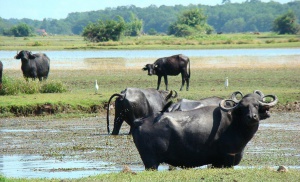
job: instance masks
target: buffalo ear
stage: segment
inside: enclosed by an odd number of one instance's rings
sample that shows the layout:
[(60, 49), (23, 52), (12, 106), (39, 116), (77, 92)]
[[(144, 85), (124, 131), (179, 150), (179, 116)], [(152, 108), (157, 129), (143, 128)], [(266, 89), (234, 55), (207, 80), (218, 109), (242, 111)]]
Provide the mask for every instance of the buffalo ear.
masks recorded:
[(143, 68), (141, 69), (145, 71), (148, 70), (147, 67), (143, 67), (145, 68)]
[(29, 52), (28, 55), (29, 55), (29, 59), (35, 59), (37, 57), (33, 54), (31, 53), (33, 52)]

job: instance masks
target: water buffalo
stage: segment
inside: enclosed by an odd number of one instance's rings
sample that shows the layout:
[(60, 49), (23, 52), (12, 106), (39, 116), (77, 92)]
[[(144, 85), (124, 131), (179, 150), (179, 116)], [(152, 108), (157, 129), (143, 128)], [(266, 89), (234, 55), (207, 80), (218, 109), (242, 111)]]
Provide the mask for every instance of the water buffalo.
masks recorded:
[[(187, 91), (189, 89), (190, 69), (190, 61), (188, 57), (184, 55), (180, 54), (178, 55), (174, 55), (169, 57), (165, 57), (157, 59), (153, 64), (146, 64), (144, 68), (143, 69), (144, 71), (148, 71), (149, 76), (153, 75), (157, 75), (158, 76), (157, 89), (158, 91), (160, 86), (161, 81), (161, 77), (164, 77), (164, 81), (166, 86), (166, 90), (168, 90), (168, 82), (167, 75), (175, 76), (181, 73), (182, 79), (182, 84), (180, 90), (181, 91), (185, 83), (186, 80), (187, 84), (186, 89)], [(187, 65), (189, 65), (189, 67), (187, 70)]]
[(114, 126), (113, 130), (112, 135), (118, 135), (123, 121), (130, 125), (130, 129), (129, 134), (131, 134), (133, 121), (138, 118), (142, 118), (150, 115), (156, 112), (161, 111), (167, 102), (171, 97), (174, 98), (177, 96), (177, 92), (173, 97), (173, 91), (169, 92), (165, 91), (159, 91), (155, 89), (150, 88), (146, 89), (132, 88), (128, 88), (124, 90), (119, 94), (117, 93), (111, 96), (108, 102), (107, 113), (107, 130), (110, 134), (109, 123), (109, 106), (111, 101), (113, 97), (117, 96), (115, 103), (115, 113)]
[(3, 68), (3, 64), (0, 60), (0, 91), (2, 88), (2, 80)]
[(46, 54), (42, 53), (37, 54), (33, 54), (29, 51), (22, 50), (13, 58), (17, 59), (21, 59), (21, 64), (22, 62), (21, 69), (26, 80), (28, 80), (28, 78), (32, 78), (34, 81), (37, 77), (39, 80), (39, 81), (46, 80), (48, 76), (50, 68), (50, 60), (48, 56)]
[[(165, 108), (165, 112), (182, 111), (186, 111), (200, 108), (206, 106), (218, 106), (221, 100), (223, 100), (222, 98), (214, 96), (214, 97), (205, 98), (200, 100), (194, 100), (182, 99), (180, 100), (176, 103), (171, 104), (168, 108)], [(242, 92), (238, 91), (236, 91), (232, 93), (230, 98), (236, 102), (238, 102), (239, 101), (238, 96), (239, 94), (242, 98), (243, 96)], [(229, 102), (228, 104), (230, 104)]]
[(260, 120), (270, 118), (269, 109), (277, 104), (278, 100), (275, 95), (267, 95), (263, 98), (269, 97), (273, 99), (270, 103), (264, 102), (258, 94), (246, 94), (238, 103), (231, 99), (221, 101), (219, 106), (206, 106), (201, 108), (188, 111), (165, 112), (145, 118), (135, 120), (132, 135), (136, 146), (146, 169), (158, 169), (159, 164), (164, 162), (173, 166), (184, 167), (195, 167), (210, 164), (214, 167), (231, 167), (239, 164), (242, 158), (244, 149), (247, 144), (252, 138), (258, 129)]

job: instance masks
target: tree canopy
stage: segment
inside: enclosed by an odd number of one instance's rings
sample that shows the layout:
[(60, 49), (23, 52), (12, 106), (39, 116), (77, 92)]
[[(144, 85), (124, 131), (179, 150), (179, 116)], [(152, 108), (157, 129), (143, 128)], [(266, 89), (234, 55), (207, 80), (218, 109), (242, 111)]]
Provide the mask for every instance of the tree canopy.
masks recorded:
[(31, 36), (33, 32), (33, 28), (24, 23), (21, 23), (21, 24), (14, 26), (8, 31), (5, 33), (10, 36), (12, 36), (10, 35), (17, 37), (24, 37)]
[[(48, 34), (75, 34), (79, 35), (83, 33), (84, 28), (90, 23), (95, 23), (100, 20), (104, 22), (108, 20), (116, 20), (116, 16), (119, 16), (123, 18), (125, 22), (132, 22), (131, 27), (134, 31), (132, 32), (124, 32), (124, 34), (129, 34), (133, 35), (140, 32), (133, 32), (138, 30), (142, 22), (142, 28), (139, 30), (145, 33), (158, 33), (163, 34), (168, 33), (170, 25), (174, 25), (175, 22), (178, 21), (178, 16), (191, 9), (202, 9), (206, 18), (207, 24), (212, 27), (217, 32), (231, 33), (232, 32), (254, 32), (252, 31), (267, 32), (273, 30), (273, 23), (276, 18), (284, 14), (289, 10), (293, 11), (297, 19), (300, 20), (300, 1), (295, 1), (283, 4), (281, 4), (275, 1), (263, 2), (259, 0), (246, 0), (242, 3), (233, 3), (229, 0), (220, 0), (220, 5), (210, 6), (201, 4), (184, 6), (183, 5), (167, 6), (163, 5), (158, 7), (153, 5), (143, 8), (137, 7), (133, 5), (129, 6), (120, 6), (116, 8), (107, 8), (103, 10), (84, 12), (76, 12), (68, 14), (66, 18), (57, 20), (55, 19), (32, 20), (27, 18), (23, 19), (0, 19), (0, 34), (4, 34), (12, 27), (22, 23), (34, 28), (34, 30), (45, 29)], [(183, 25), (182, 29), (189, 29), (184, 24), (180, 24)]]
[(102, 42), (111, 40), (116, 41), (117, 41), (120, 39), (121, 35), (125, 29), (125, 23), (123, 18), (122, 17), (118, 17), (119, 20), (118, 21), (112, 20), (108, 20), (104, 21), (100, 20), (99, 21), (95, 23), (91, 23), (84, 28), (82, 36), (86, 38), (85, 39), (90, 41), (93, 42)]
[(300, 29), (300, 25), (297, 23), (297, 19), (295, 14), (293, 11), (289, 10), (288, 12), (276, 18), (274, 22), (273, 23), (273, 31), (277, 32), (280, 34), (295, 34), (299, 33)]
[(184, 12), (180, 15), (175, 23), (170, 25), (169, 30), (169, 34), (173, 34), (176, 36), (182, 37), (183, 36), (188, 36), (199, 33), (211, 33), (213, 30), (213, 28), (206, 23), (207, 18), (203, 13), (201, 9), (192, 9)]

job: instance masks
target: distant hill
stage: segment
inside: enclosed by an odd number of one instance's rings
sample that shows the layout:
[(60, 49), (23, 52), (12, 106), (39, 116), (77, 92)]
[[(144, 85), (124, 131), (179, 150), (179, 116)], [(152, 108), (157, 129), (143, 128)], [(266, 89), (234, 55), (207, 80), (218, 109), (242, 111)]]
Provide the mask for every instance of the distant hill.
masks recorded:
[(289, 9), (293, 10), (299, 21), (300, 19), (300, 1), (296, 1), (284, 4), (273, 2), (264, 3), (257, 0), (249, 0), (249, 2), (239, 3), (227, 3), (222, 5), (210, 6), (200, 4), (196, 5), (182, 6), (183, 5), (169, 6), (158, 6), (153, 5), (144, 8), (140, 8), (133, 5), (131, 6), (122, 6), (115, 8), (107, 8), (104, 10), (71, 13), (64, 19), (45, 19), (41, 21), (28, 19), (4, 19), (0, 18), (0, 34), (4, 34), (6, 30), (20, 23), (25, 23), (33, 28), (37, 31), (44, 30), (49, 34), (80, 34), (86, 25), (91, 22), (95, 22), (100, 19), (102, 20), (113, 19), (117, 16), (121, 16), (127, 21), (129, 21), (131, 13), (135, 14), (139, 19), (143, 20), (143, 31), (147, 33), (154, 30), (159, 33), (167, 33), (169, 25), (177, 20), (177, 16), (184, 11), (193, 8), (199, 8), (203, 9), (204, 13), (208, 18), (208, 24), (214, 27), (216, 32), (232, 33), (241, 32), (267, 32), (271, 30), (274, 19), (288, 11)]

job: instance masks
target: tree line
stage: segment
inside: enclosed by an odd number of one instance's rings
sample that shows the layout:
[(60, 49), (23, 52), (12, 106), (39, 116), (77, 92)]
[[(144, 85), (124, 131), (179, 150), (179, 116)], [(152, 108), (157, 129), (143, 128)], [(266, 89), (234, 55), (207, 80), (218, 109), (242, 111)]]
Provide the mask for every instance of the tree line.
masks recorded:
[[(300, 20), (300, 1), (296, 1), (283, 4), (272, 1), (266, 3), (259, 0), (247, 0), (242, 3), (231, 3), (230, 0), (223, 1), (223, 4), (214, 6), (200, 5), (202, 4), (183, 6), (184, 5), (167, 6), (163, 5), (158, 7), (154, 5), (149, 6), (145, 8), (140, 8), (133, 5), (129, 6), (120, 6), (116, 8), (107, 8), (103, 10), (71, 13), (64, 19), (43, 19), (42, 21), (29, 19), (4, 19), (0, 18), (0, 35), (9, 35), (13, 33), (17, 34), (25, 28), (28, 34), (35, 33), (39, 30), (45, 31), (49, 34), (70, 34), (82, 35), (86, 27), (98, 24), (97, 26), (103, 26), (109, 21), (113, 22), (124, 23), (126, 35), (134, 36), (138, 34), (137, 30), (141, 30), (141, 32), (149, 34), (167, 34), (172, 31), (186, 30), (189, 27), (184, 27), (180, 18), (183, 13), (190, 12), (194, 10), (201, 10), (200, 24), (205, 23), (204, 31), (230, 33), (243, 32), (268, 32), (274, 29), (273, 21), (288, 12), (292, 12), (295, 20)], [(193, 27), (200, 31), (204, 29), (199, 27)], [(18, 25), (23, 27), (19, 29)], [(187, 33), (184, 31), (181, 33)]]

